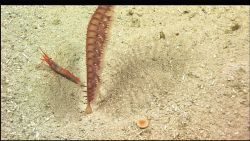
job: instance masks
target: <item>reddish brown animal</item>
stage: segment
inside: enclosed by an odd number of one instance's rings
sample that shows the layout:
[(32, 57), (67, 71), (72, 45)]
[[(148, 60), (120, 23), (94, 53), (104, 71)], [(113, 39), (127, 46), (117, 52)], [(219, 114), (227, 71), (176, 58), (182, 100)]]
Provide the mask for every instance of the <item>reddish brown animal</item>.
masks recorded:
[(104, 6), (98, 6), (96, 10), (92, 16), (90, 21), (88, 25), (86, 39), (86, 55), (87, 75), (87, 106), (85, 111), (87, 114), (92, 113), (91, 103), (94, 99), (98, 90), (98, 88), (100, 84), (100, 78), (99, 78), (101, 71), (101, 66), (103, 55), (104, 49), (106, 45), (108, 30), (109, 30), (109, 26), (112, 20), (113, 6), (110, 6), (106, 5)]
[(73, 74), (67, 70), (61, 67), (54, 62), (41, 48), (38, 48), (42, 51), (43, 55), (43, 58), (40, 60), (46, 61), (48, 65), (49, 65), (52, 70), (64, 77), (73, 82), (77, 84), (80, 84), (81, 86), (81, 82), (80, 79)]

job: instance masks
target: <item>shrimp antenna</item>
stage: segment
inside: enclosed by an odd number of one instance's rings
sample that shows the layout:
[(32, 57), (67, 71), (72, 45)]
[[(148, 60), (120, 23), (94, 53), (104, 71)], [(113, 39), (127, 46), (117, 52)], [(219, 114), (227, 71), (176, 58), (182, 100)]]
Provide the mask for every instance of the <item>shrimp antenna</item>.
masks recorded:
[(44, 54), (42, 55), (46, 55), (46, 54), (41, 48), (42, 47), (38, 47), (38, 49), (40, 49), (40, 51)]

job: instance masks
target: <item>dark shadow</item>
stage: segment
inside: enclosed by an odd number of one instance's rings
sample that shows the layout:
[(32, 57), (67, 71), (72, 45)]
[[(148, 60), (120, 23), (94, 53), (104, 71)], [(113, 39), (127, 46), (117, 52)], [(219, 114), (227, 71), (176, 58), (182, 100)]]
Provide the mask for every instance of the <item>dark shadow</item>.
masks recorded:
[[(140, 56), (142, 55), (135, 54), (120, 56), (121, 58), (116, 59), (123, 63), (116, 64), (109, 67), (103, 69), (112, 69), (112, 74), (109, 79), (112, 79), (112, 86), (111, 84), (106, 87), (107, 95), (102, 97), (98, 103), (98, 107), (97, 109), (104, 113), (109, 114), (113, 116), (128, 116), (137, 112), (143, 109), (147, 109), (153, 106), (151, 103), (163, 98), (167, 97), (166, 93), (172, 89), (174, 89), (176, 85), (178, 85), (186, 66), (188, 63), (190, 56), (188, 49), (178, 49), (171, 47), (166, 47), (166, 51), (158, 52), (155, 54)], [(145, 47), (144, 54), (147, 54), (147, 51), (151, 51), (157, 47)], [(151, 74), (157, 72), (160, 74)]]

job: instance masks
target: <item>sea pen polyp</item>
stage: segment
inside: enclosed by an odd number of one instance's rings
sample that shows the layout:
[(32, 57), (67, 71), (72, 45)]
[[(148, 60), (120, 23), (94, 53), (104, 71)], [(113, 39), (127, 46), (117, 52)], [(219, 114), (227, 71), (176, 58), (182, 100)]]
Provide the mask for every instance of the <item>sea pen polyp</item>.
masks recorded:
[(87, 75), (87, 106), (85, 111), (87, 114), (92, 113), (91, 103), (94, 99), (98, 90), (98, 88), (100, 84), (100, 78), (99, 78), (101, 71), (101, 66), (103, 55), (104, 50), (106, 45), (107, 37), (108, 32), (111, 21), (113, 9), (113, 6), (107, 5), (103, 5), (105, 6), (98, 6), (96, 10), (92, 16), (88, 25), (86, 39), (86, 55)]

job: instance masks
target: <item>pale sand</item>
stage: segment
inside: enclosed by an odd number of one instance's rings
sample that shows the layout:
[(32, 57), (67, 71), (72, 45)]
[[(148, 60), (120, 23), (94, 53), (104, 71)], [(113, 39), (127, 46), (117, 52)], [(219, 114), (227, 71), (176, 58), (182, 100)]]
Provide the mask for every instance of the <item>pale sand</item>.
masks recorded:
[[(85, 88), (81, 88), (68, 80), (54, 73), (45, 63), (41, 63), (41, 52), (36, 48), (41, 47), (59, 64), (79, 76), (84, 83), (86, 82), (85, 49), (85, 35), (90, 16), (95, 10), (96, 6), (1, 6), (1, 139), (249, 139), (249, 6), (128, 6), (116, 6), (113, 24), (111, 30), (111, 36), (106, 49), (100, 92), (93, 106), (93, 113), (87, 116), (83, 112), (86, 106), (85, 94)], [(149, 128), (141, 129), (136, 126), (135, 121), (143, 116), (150, 119)]]

